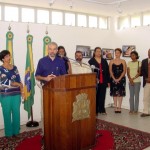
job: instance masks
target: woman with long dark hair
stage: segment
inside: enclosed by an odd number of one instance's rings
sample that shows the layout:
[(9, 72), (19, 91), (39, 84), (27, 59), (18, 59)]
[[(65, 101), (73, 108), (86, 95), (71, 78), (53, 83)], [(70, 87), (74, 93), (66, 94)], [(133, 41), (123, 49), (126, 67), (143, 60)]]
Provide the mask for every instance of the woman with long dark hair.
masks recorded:
[(97, 73), (97, 85), (96, 102), (96, 114), (100, 113), (102, 114), (106, 114), (105, 105), (106, 89), (108, 86), (109, 88), (109, 79), (110, 81), (109, 69), (108, 64), (106, 60), (102, 58), (102, 52), (100, 47), (96, 47), (94, 50), (93, 57), (89, 60), (89, 64), (95, 67), (92, 67), (97, 69), (93, 69), (95, 70), (93, 71)]
[(57, 55), (63, 59), (65, 63), (66, 71), (69, 75), (70, 74), (72, 73), (71, 69), (71, 65), (69, 59), (68, 59), (66, 51), (64, 47), (63, 46), (59, 46), (58, 48), (58, 52)]

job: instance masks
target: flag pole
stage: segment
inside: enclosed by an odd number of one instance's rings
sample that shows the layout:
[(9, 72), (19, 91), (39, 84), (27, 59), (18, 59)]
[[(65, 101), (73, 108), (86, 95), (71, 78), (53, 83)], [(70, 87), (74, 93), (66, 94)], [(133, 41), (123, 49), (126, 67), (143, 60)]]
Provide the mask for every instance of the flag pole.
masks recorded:
[(32, 46), (33, 36), (31, 35), (29, 35), (30, 30), (29, 29), (29, 22), (27, 25), (27, 34), (28, 32), (27, 41), (27, 50), (26, 67), (25, 84), (26, 102), (25, 100), (24, 107), (27, 112), (28, 110), (28, 120), (31, 116), (31, 121), (28, 121), (26, 124), (27, 127), (35, 127), (39, 126), (39, 123), (37, 121), (33, 121), (33, 111), (32, 106), (34, 102), (34, 88), (35, 84), (34, 73), (33, 58), (32, 53)]
[(35, 127), (39, 126), (39, 123), (37, 121), (33, 121), (33, 110), (31, 105), (31, 121), (27, 122), (26, 125), (28, 127)]

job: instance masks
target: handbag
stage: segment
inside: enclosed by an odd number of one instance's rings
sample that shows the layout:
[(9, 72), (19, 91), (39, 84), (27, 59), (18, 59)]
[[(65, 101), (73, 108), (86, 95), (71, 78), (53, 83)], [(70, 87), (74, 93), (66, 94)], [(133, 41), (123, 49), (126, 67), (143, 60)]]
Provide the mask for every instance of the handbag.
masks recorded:
[(139, 64), (139, 60), (138, 62), (138, 67), (137, 72), (139, 73), (140, 72), (140, 75), (138, 76), (142, 76), (142, 75), (140, 71)]

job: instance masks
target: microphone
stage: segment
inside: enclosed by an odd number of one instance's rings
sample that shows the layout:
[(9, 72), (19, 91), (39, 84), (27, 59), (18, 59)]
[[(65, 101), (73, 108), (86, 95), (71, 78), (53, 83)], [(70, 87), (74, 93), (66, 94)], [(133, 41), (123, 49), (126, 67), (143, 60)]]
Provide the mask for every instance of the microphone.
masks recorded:
[(99, 68), (95, 67), (95, 65), (91, 65), (91, 67), (90, 65), (91, 69), (95, 69), (100, 70)]

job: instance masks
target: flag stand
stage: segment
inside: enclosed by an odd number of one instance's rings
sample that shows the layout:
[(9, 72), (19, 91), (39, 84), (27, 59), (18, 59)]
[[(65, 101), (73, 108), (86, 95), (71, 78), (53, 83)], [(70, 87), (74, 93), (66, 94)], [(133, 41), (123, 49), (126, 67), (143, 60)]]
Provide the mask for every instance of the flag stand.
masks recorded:
[(37, 121), (33, 121), (33, 114), (32, 105), (31, 107), (31, 121), (27, 122), (26, 126), (29, 127), (35, 127), (39, 126), (39, 123)]

